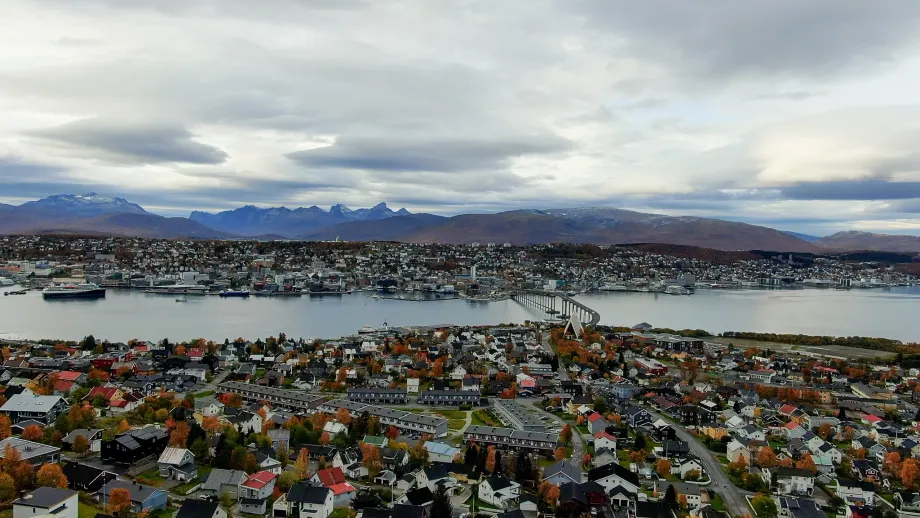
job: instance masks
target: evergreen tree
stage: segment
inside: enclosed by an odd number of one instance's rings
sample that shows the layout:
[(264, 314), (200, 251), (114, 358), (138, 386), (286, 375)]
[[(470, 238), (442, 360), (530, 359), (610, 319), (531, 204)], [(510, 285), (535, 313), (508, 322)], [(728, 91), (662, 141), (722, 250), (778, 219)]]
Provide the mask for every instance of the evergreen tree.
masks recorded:
[(647, 441), (643, 433), (638, 433), (635, 438), (635, 450), (644, 450), (647, 445)]
[(470, 443), (465, 453), (464, 460), (465, 465), (473, 466), (477, 466), (478, 453), (478, 449), (476, 445)]
[(529, 480), (533, 478), (533, 469), (529, 454), (522, 452), (517, 458), (515, 473), (518, 480)]
[(481, 472), (485, 471), (485, 467), (487, 462), (488, 456), (488, 449), (484, 447), (479, 447), (477, 453), (478, 453), (476, 466), (478, 471)]
[(504, 473), (504, 470), (502, 460), (502, 455), (500, 450), (496, 450), (495, 459), (495, 473), (502, 474)]
[(93, 335), (88, 335), (83, 339), (82, 349), (90, 351), (94, 350), (96, 346), (96, 341)]
[(844, 407), (840, 407), (838, 415), (838, 419), (841, 421), (845, 421), (847, 418)]
[(439, 484), (437, 489), (433, 497), (433, 501), (431, 509), (431, 516), (436, 517), (448, 517), (452, 516), (453, 507), (452, 506), (450, 497), (447, 493), (445, 485)]
[(676, 507), (677, 503), (677, 494), (675, 489), (673, 485), (668, 485), (665, 495), (664, 499), (664, 503), (671, 507)]

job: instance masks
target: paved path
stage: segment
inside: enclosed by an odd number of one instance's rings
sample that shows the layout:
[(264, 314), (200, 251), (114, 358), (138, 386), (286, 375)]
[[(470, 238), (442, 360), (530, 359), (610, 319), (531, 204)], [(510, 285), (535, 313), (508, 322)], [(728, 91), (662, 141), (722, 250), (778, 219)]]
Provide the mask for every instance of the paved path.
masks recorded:
[[(728, 510), (732, 516), (741, 516), (752, 513), (745, 498), (746, 495), (754, 494), (736, 487), (722, 469), (721, 465), (708, 448), (682, 426), (678, 424), (672, 423), (672, 427), (680, 439), (688, 443), (690, 451), (701, 459), (703, 465), (712, 482), (705, 488), (709, 491), (716, 492), (721, 496)], [(647, 408), (650, 414), (656, 419), (663, 418), (660, 414)]]
[(562, 426), (568, 425), (571, 427), (573, 436), (572, 443), (573, 452), (571, 457), (573, 461), (580, 465), (583, 458), (583, 452), (584, 450), (581, 435), (574, 424), (565, 421), (556, 415), (539, 408), (534, 400), (531, 404), (536, 411), (549, 417), (552, 421), (561, 425)]
[(466, 415), (465, 422), (464, 426), (457, 432), (462, 437), (463, 434), (472, 423), (472, 412), (474, 411), (466, 411)]

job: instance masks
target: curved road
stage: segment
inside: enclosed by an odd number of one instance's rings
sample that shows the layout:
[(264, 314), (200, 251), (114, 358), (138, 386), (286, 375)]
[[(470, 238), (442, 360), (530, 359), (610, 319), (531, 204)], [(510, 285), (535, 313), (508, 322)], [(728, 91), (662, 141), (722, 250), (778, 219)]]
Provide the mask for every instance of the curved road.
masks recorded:
[[(690, 451), (701, 459), (703, 465), (712, 482), (707, 486), (708, 490), (718, 493), (722, 498), (728, 510), (732, 516), (742, 516), (752, 513), (744, 496), (750, 496), (754, 494), (736, 487), (722, 469), (721, 465), (708, 448), (682, 426), (674, 425), (672, 427), (679, 438), (688, 443)], [(660, 414), (647, 408), (645, 409), (656, 419), (663, 418)]]

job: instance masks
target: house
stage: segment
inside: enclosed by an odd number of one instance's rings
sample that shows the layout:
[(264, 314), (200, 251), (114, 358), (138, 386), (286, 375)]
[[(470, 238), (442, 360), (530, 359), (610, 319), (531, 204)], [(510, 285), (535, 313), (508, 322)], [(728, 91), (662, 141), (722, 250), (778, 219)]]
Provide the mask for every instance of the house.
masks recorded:
[(239, 410), (234, 414), (225, 416), (227, 420), (240, 434), (253, 433), (257, 433), (261, 432), (262, 426), (262, 418), (256, 413)]
[(920, 493), (907, 491), (898, 491), (894, 493), (894, 498), (898, 512), (900, 518), (915, 518), (920, 515)]
[(310, 480), (319, 483), (333, 492), (333, 507), (349, 507), (357, 492), (355, 488), (350, 483), (346, 481), (343, 471), (340, 467), (334, 467), (317, 471)]
[(651, 424), (653, 420), (651, 414), (645, 409), (633, 405), (629, 405), (625, 408), (624, 412), (626, 420), (630, 427), (634, 428), (639, 428), (643, 426)]
[(168, 480), (189, 481), (197, 477), (197, 467), (195, 464), (195, 457), (190, 450), (183, 448), (178, 448), (168, 447), (164, 449), (157, 462), (160, 475)]
[(443, 464), (440, 464), (424, 468), (416, 474), (416, 486), (420, 488), (427, 487), (433, 494), (437, 489), (437, 485), (445, 485), (448, 490), (452, 490), (455, 485), (455, 480), (451, 479), (447, 467)]
[(0, 408), (0, 412), (8, 415), (12, 423), (28, 420), (40, 421), (46, 425), (53, 424), (59, 414), (67, 409), (67, 402), (61, 396), (51, 396), (37, 395), (28, 390), (26, 390), (9, 398)]
[[(263, 448), (256, 451), (254, 455), (256, 459), (257, 469), (261, 471), (269, 471), (280, 476), (282, 471), (281, 462), (275, 458), (276, 456), (276, 452), (270, 448)], [(335, 456), (331, 456), (326, 459), (328, 462), (335, 463)]]
[(164, 490), (142, 484), (116, 480), (112, 480), (107, 483), (101, 488), (97, 494), (100, 502), (107, 502), (111, 491), (118, 488), (126, 489), (130, 493), (131, 499), (131, 512), (136, 513), (158, 509), (165, 509), (167, 505), (167, 494)]
[(564, 459), (544, 468), (542, 476), (543, 480), (559, 486), (566, 483), (571, 482), (581, 483), (581, 467), (570, 460), (572, 459)]
[(204, 397), (206, 398), (196, 399), (194, 403), (195, 411), (201, 414), (205, 417), (220, 415), (224, 409), (224, 404), (220, 402), (215, 398), (211, 397)]
[(687, 501), (687, 505), (688, 509), (693, 510), (699, 509), (702, 503), (700, 485), (680, 482), (661, 482), (658, 488), (658, 493), (662, 495), (666, 494), (669, 486), (673, 486), (677, 495), (684, 495)]
[(402, 467), (409, 463), (408, 453), (400, 449), (386, 447), (381, 449), (381, 461), (384, 469), (389, 469), (398, 472), (402, 472)]
[(604, 448), (616, 451), (617, 443), (616, 437), (610, 434), (605, 431), (602, 431), (594, 434), (594, 444), (595, 450), (599, 450)]
[(200, 490), (203, 494), (207, 495), (220, 496), (226, 493), (235, 501), (239, 499), (241, 494), (240, 486), (248, 478), (246, 472), (241, 470), (235, 470), (219, 469), (215, 468), (209, 473), (206, 480), (201, 483)]
[(678, 474), (682, 480), (686, 478), (688, 473), (695, 471), (702, 475), (703, 473), (703, 467), (699, 459), (692, 457), (683, 457), (675, 460), (672, 464), (672, 474)]
[(491, 505), (500, 509), (504, 509), (509, 504), (517, 501), (520, 495), (520, 484), (513, 480), (504, 476), (494, 474), (479, 484), (478, 495), (479, 499)]
[(637, 494), (641, 486), (637, 474), (630, 471), (617, 463), (613, 463), (591, 469), (588, 473), (588, 477), (589, 481), (596, 482), (608, 491), (620, 485), (627, 490)]
[(638, 501), (636, 504), (636, 510), (635, 514), (636, 518), (672, 518), (672, 512), (668, 504), (662, 502)]
[(89, 446), (89, 451), (94, 452), (101, 452), (102, 436), (103, 429), (75, 429), (62, 439), (62, 444), (66, 446), (68, 450), (73, 450), (73, 444), (76, 439), (76, 437), (81, 436), (85, 438)]
[(175, 516), (175, 518), (228, 518), (228, 513), (221, 506), (218, 502), (212, 502), (199, 499), (195, 499), (189, 498), (184, 501)]
[(726, 455), (730, 462), (737, 462), (739, 458), (743, 458), (747, 465), (751, 465), (752, 453), (751, 449), (745, 444), (744, 444), (734, 439), (727, 445)]
[(609, 424), (599, 413), (594, 413), (588, 416), (588, 427), (591, 434), (598, 433), (604, 431)]
[(299, 482), (291, 487), (287, 494), (277, 500), (273, 506), (273, 516), (279, 516), (279, 511), (283, 510), (282, 515), (291, 518), (328, 518), (333, 511), (333, 493), (329, 488), (314, 486), (306, 482)]
[(762, 477), (766, 483), (772, 487), (777, 494), (784, 495), (798, 495), (809, 496), (813, 493), (815, 478), (814, 474), (810, 471), (798, 468), (780, 467), (771, 469), (763, 468), (763, 472)]
[[(590, 507), (605, 505), (609, 503), (608, 495), (603, 487), (593, 482), (578, 483), (570, 482), (560, 486), (559, 507), (572, 515), (578, 516), (587, 512)], [(522, 495), (522, 501), (526, 496)]]
[(271, 496), (275, 486), (277, 475), (269, 471), (259, 471), (249, 476), (244, 482), (240, 484), (240, 510), (245, 513), (252, 514), (265, 514), (267, 499)]
[(448, 464), (453, 463), (454, 457), (461, 453), (460, 449), (444, 443), (429, 441), (425, 441), (424, 446), (429, 454), (429, 461)]
[(161, 454), (170, 439), (166, 431), (152, 425), (117, 435), (112, 441), (102, 441), (101, 457), (104, 462), (123, 464), (135, 464), (145, 458)]
[(68, 489), (45, 487), (40, 487), (35, 490), (14, 501), (13, 502), (13, 518), (29, 518), (35, 516), (41, 516), (45, 518), (78, 518), (78, 492)]
[(824, 512), (814, 500), (798, 498), (778, 497), (774, 499), (777, 503), (778, 514), (780, 518), (825, 518), (826, 516)]
[(0, 458), (3, 458), (5, 450), (8, 445), (13, 447), (19, 454), (21, 460), (28, 462), (37, 468), (46, 463), (58, 463), (60, 458), (60, 448), (26, 440), (16, 437), (9, 437), (0, 441)]
[(594, 467), (598, 467), (614, 462), (618, 462), (618, 459), (615, 450), (611, 450), (607, 448), (601, 448), (595, 450), (595, 454), (592, 458), (592, 464)]
[(875, 465), (864, 459), (852, 460), (852, 469), (855, 476), (861, 481), (875, 482), (880, 478), (881, 474), (880, 470)]
[(856, 504), (860, 502), (870, 506), (874, 506), (876, 501), (875, 486), (869, 482), (859, 481), (850, 479), (838, 478), (837, 480), (836, 495), (843, 499), (849, 504)]
[(433, 503), (433, 492), (427, 487), (414, 488), (407, 491), (401, 496), (396, 499), (394, 503), (401, 504), (408, 504), (417, 507), (425, 508), (426, 510), (430, 510), (430, 508)]
[(277, 452), (282, 445), (288, 450), (290, 449), (290, 429), (280, 428), (268, 430), (268, 436), (272, 443), (272, 449)]
[(106, 483), (117, 478), (117, 474), (91, 465), (75, 462), (68, 462), (62, 466), (63, 474), (68, 478), (68, 487), (73, 490), (84, 491), (90, 493), (95, 493)]

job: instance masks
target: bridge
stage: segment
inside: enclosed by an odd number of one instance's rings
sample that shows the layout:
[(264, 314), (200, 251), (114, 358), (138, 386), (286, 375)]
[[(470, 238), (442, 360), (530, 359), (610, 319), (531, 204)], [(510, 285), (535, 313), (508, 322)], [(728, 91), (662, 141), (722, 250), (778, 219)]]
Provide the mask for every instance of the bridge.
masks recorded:
[(548, 320), (557, 320), (561, 323), (565, 322), (574, 314), (584, 326), (596, 326), (600, 320), (600, 314), (596, 311), (562, 293), (537, 290), (520, 290), (511, 293), (511, 298), (522, 305), (542, 312)]

